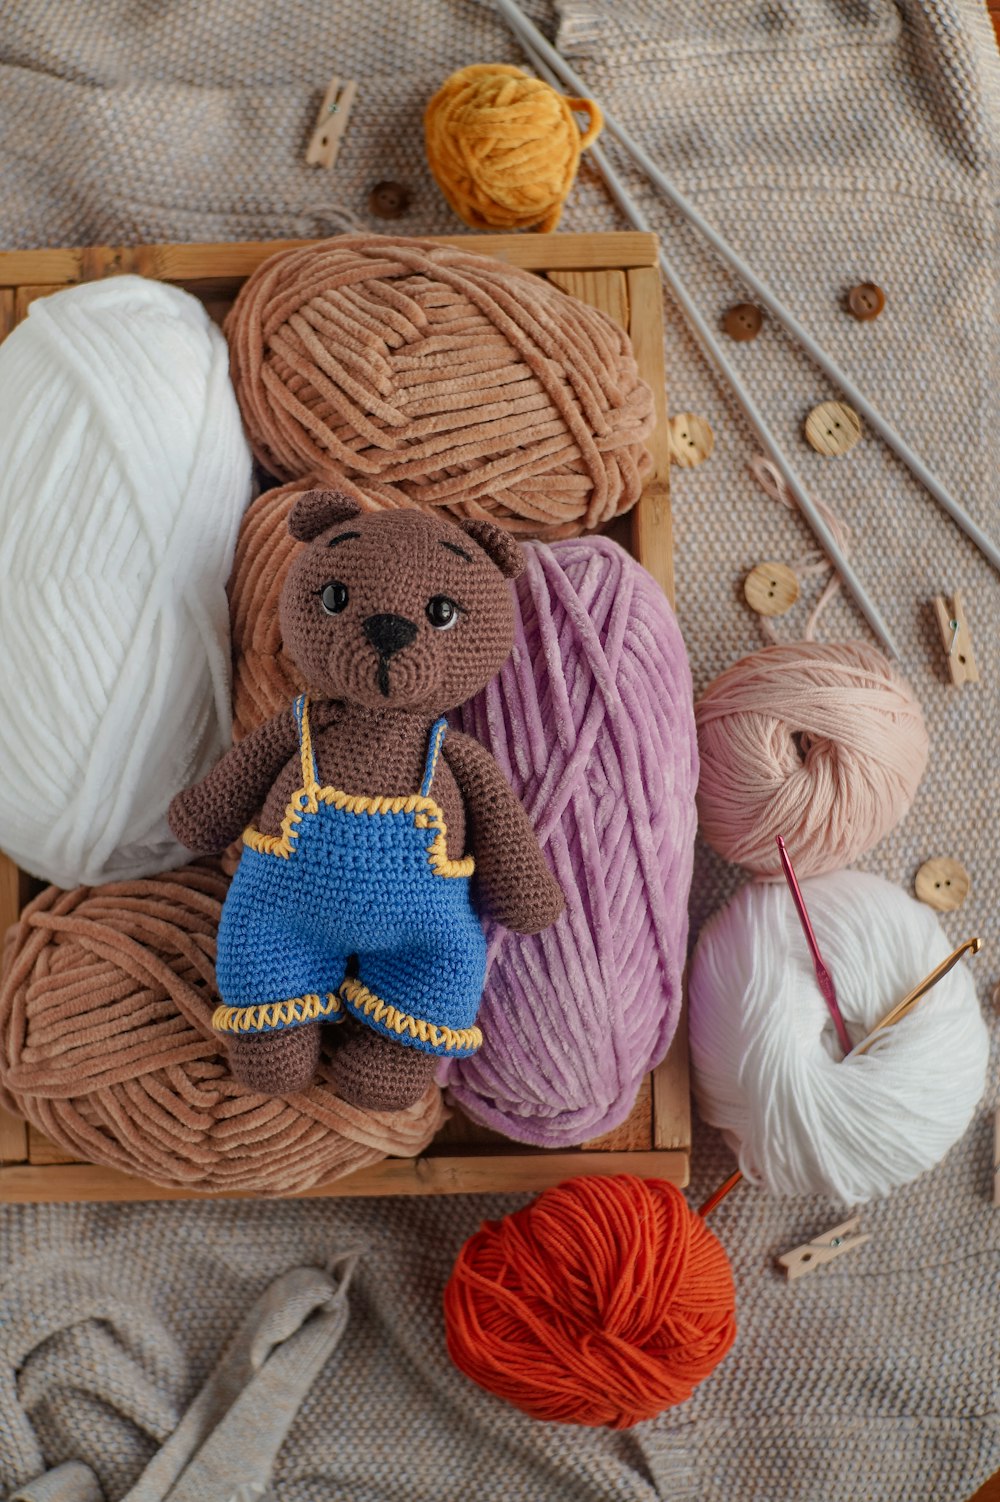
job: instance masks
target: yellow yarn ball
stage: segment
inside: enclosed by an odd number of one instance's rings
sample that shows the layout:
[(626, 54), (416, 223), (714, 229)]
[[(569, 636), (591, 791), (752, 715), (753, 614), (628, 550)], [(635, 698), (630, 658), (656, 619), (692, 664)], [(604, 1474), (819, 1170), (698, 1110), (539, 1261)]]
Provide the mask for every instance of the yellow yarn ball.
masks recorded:
[[(424, 119), (427, 156), (432, 173), (452, 209), (472, 228), (554, 230), (576, 176), (581, 150), (592, 143), (604, 123), (598, 105), (587, 99), (568, 99), (549, 85), (510, 65), (482, 64), (466, 67), (451, 75), (428, 103)], [(590, 122), (582, 135), (572, 111), (586, 111)]]

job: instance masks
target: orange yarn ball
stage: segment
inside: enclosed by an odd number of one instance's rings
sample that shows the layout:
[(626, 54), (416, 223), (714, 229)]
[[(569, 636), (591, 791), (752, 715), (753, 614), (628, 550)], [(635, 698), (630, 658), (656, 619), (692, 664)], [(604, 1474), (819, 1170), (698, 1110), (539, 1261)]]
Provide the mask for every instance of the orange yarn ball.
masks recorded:
[[(475, 64), (453, 73), (430, 100), (423, 117), (428, 164), (451, 209), (472, 228), (510, 230), (538, 227), (544, 233), (555, 229), (577, 173), (581, 152), (595, 140), (604, 121), (597, 103), (584, 98), (568, 99), (544, 81), (506, 64)], [(581, 135), (573, 111), (586, 112), (589, 124)]]
[(625, 1429), (685, 1400), (727, 1353), (735, 1338), (735, 1292), (730, 1264), (717, 1238), (671, 1183), (621, 1175), (577, 1178), (545, 1192), (525, 1208), (500, 1221), (488, 1222), (462, 1247), (443, 1297), (448, 1350), (458, 1369), (482, 1387), (538, 1419)]

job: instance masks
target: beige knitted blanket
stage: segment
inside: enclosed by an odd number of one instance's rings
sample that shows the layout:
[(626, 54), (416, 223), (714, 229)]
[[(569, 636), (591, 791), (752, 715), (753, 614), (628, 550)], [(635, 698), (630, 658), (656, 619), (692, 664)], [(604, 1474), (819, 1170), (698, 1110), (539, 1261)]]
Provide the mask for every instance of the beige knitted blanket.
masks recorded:
[[(987, 1099), (966, 1139), (936, 1171), (863, 1214), (873, 1239), (857, 1253), (791, 1286), (773, 1272), (772, 1257), (840, 1219), (840, 1208), (805, 1198), (778, 1204), (744, 1186), (712, 1218), (737, 1268), (740, 1334), (734, 1353), (686, 1406), (627, 1436), (535, 1424), (473, 1388), (450, 1367), (443, 1345), (439, 1294), (462, 1238), (514, 1200), (4, 1208), (0, 1218), (0, 1491), (70, 1457), (92, 1465), (109, 1499), (120, 1498), (177, 1423), (249, 1304), (278, 1273), (360, 1245), (346, 1332), (302, 1408), (276, 1466), (279, 1502), (409, 1502), (416, 1498), (521, 1502), (693, 1499), (703, 1502), (947, 1502), (968, 1497), (1000, 1463), (1000, 1212), (989, 1209), (990, 1108), (998, 1096), (995, 1061)], [(598, 55), (579, 64), (588, 83), (667, 167), (679, 185), (759, 268), (988, 530), (999, 536), (1000, 413), (997, 322), (1000, 65), (980, 0), (613, 0)], [(413, 208), (398, 227), (418, 234), (458, 229), (424, 166), (419, 120), (425, 99), (452, 69), (475, 60), (522, 60), (488, 4), (475, 0), (19, 0), (0, 9), (0, 245), (322, 236), (365, 214), (372, 184), (394, 178), (412, 190)], [(738, 351), (739, 362), (812, 488), (852, 525), (857, 563), (887, 613), (932, 731), (932, 763), (912, 814), (863, 864), (905, 886), (929, 855), (954, 854), (972, 872), (973, 896), (946, 924), (954, 942), (977, 931), (987, 946), (976, 967), (985, 1008), (999, 972), (1000, 579), (881, 444), (867, 436), (847, 460), (825, 462), (801, 444), (803, 413), (834, 393), (806, 359), (775, 331)], [(698, 685), (762, 639), (738, 585), (760, 558), (797, 558), (809, 545), (803, 527), (756, 489), (746, 470), (755, 444), (676, 316), (669, 317), (670, 407), (705, 414), (717, 435), (712, 461), (675, 479), (678, 606)], [(742, 290), (639, 181), (634, 186), (711, 322)], [(360, 94), (334, 176), (303, 166), (303, 151), (323, 89), (334, 72), (360, 79)], [(964, 591), (983, 680), (978, 688), (949, 687), (928, 601), (959, 586)], [(562, 223), (567, 231), (623, 227), (586, 168)], [(694, 1203), (729, 1170), (732, 1159), (711, 1132), (696, 1135)], [(840, 311), (845, 288), (873, 278), (890, 304), (876, 325), (857, 325)], [(694, 890), (696, 927), (737, 879), (704, 855)], [(864, 631), (843, 601), (825, 617), (829, 640)], [(552, 7), (537, 0), (530, 12), (552, 34)]]

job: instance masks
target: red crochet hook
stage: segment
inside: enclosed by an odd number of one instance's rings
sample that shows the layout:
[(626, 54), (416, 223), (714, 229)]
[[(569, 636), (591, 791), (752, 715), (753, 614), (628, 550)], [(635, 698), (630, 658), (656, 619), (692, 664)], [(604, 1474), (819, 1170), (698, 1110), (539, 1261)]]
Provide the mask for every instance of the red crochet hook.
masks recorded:
[(806, 940), (812, 956), (815, 973), (820, 990), (832, 1018), (837, 1035), (845, 1055), (851, 1051), (852, 1045), (838, 1002), (834, 982), (822, 958), (800, 887), (789, 857), (783, 837), (778, 835), (776, 839), (783, 871), (795, 905)]

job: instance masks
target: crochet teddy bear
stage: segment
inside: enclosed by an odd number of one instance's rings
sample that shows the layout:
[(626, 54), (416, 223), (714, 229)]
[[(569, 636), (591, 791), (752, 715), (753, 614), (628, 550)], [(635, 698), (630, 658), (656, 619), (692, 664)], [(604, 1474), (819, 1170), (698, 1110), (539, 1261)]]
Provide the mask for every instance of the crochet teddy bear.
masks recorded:
[(477, 909), (511, 930), (536, 933), (558, 917), (564, 900), (522, 807), (489, 752), (473, 738), (450, 729), (442, 715), (481, 689), (501, 667), (513, 646), (514, 606), (510, 585), (525, 562), (515, 539), (486, 521), (446, 522), (420, 511), (363, 512), (354, 499), (318, 489), (299, 496), (289, 516), (289, 531), (305, 545), (292, 562), (279, 599), (283, 644), (309, 691), (235, 745), (202, 781), (174, 797), (168, 816), (175, 836), (192, 851), (219, 852), (262, 810), (255, 826), (244, 829), (242, 855), (225, 903), (218, 936), (217, 978), (222, 1003), (213, 1015), (236, 1079), (262, 1093), (285, 1094), (308, 1087), (319, 1063), (322, 1024), (335, 1024), (325, 1065), (342, 1099), (372, 1109), (400, 1109), (422, 1096), (441, 1057), (466, 1057), (483, 1041), (475, 1023), (485, 976), (485, 943)]

